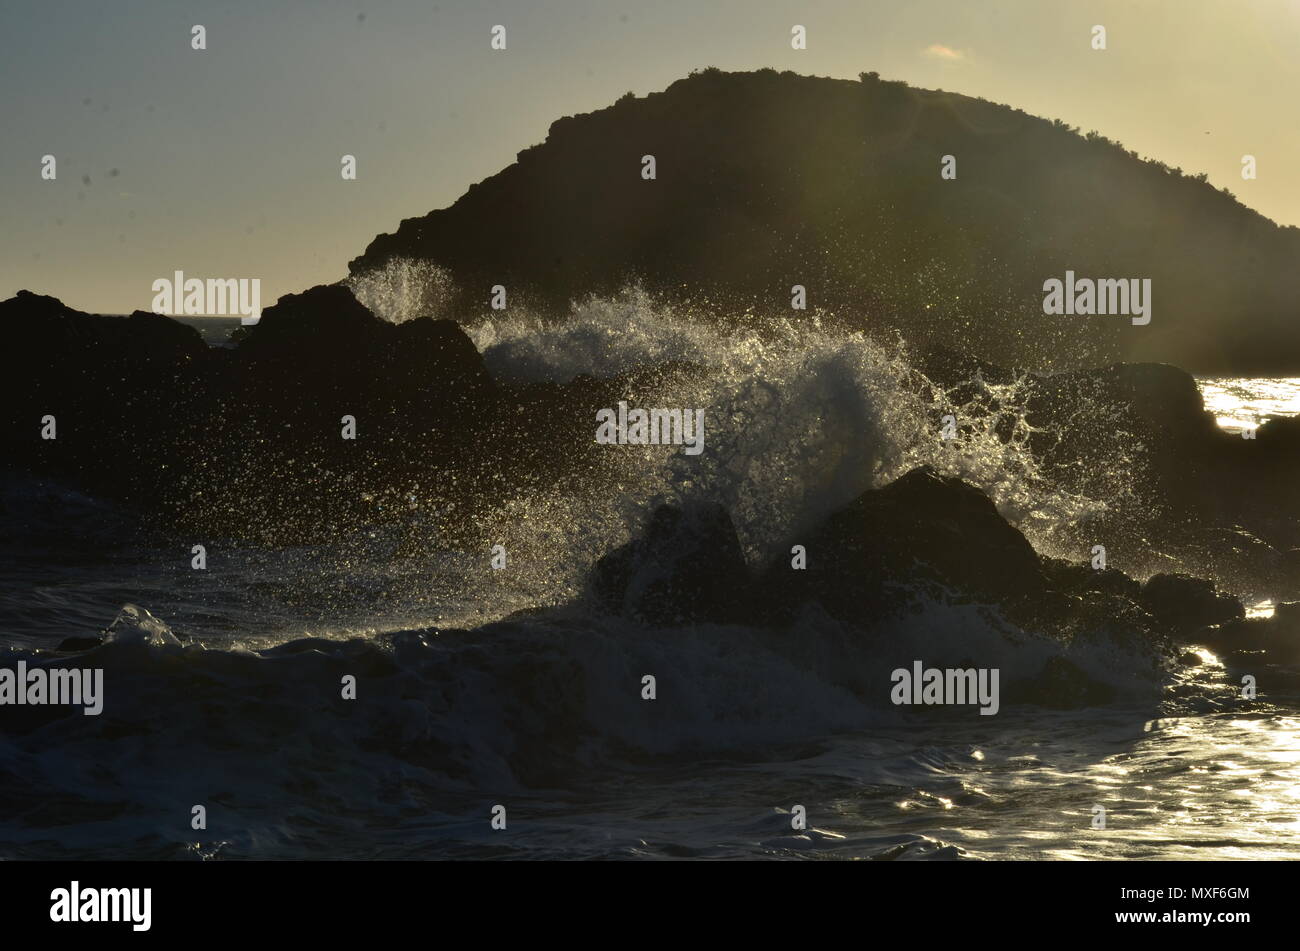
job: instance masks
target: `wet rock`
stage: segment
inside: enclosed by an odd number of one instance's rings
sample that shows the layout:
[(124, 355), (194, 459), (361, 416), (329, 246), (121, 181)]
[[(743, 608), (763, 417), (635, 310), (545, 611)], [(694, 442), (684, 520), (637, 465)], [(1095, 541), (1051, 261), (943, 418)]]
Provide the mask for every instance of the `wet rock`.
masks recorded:
[(1219, 592), (1212, 581), (1179, 574), (1156, 574), (1141, 587), (1140, 603), (1161, 623), (1184, 637), (1201, 628), (1243, 618), (1244, 608), (1238, 599)]
[(1051, 586), (1062, 593), (1079, 595), (1088, 592), (1117, 596), (1136, 601), (1142, 584), (1115, 568), (1095, 569), (1089, 564), (1074, 563), (1052, 558), (1043, 558), (1044, 572)]
[(1292, 589), (1300, 593), (1300, 548), (1289, 548), (1279, 553), (1279, 570), (1286, 584)]
[[(123, 318), (72, 311), (56, 299), (23, 292), (0, 304), (7, 340), (0, 352), (0, 368), (16, 395), (0, 411), (8, 459), (16, 468), (137, 509), (168, 525), (287, 541), (300, 532), (337, 535), (339, 526), (392, 517), (420, 489), (435, 502), (492, 501), (484, 484), (523, 467), (521, 447), (546, 446), (548, 436), (527, 423), (498, 434), (503, 401), (471, 339), (454, 322), (423, 317), (397, 326), (375, 317), (339, 284), (285, 296), (244, 331), (234, 349), (208, 348), (195, 330), (165, 316), (139, 312)], [(355, 419), (358, 439), (342, 439), (343, 417)], [(57, 438), (41, 438), (44, 418), (54, 416)]]
[(662, 505), (655, 510), (643, 535), (600, 558), (592, 574), (592, 593), (607, 610), (648, 624), (677, 625), (695, 622), (725, 623), (743, 618), (750, 576), (730, 516), (720, 505), (700, 505), (684, 509), (674, 505)]
[(911, 471), (890, 485), (864, 493), (798, 541), (807, 548), (807, 569), (795, 571), (784, 554), (767, 570), (760, 592), (774, 613), (789, 615), (792, 606), (815, 600), (836, 617), (862, 623), (900, 612), (922, 592), (993, 604), (1042, 597), (1047, 591), (1039, 558), (1023, 535), (1000, 516), (991, 500), (974, 486), (925, 467)]
[(1208, 648), (1222, 655), (1263, 651), (1270, 662), (1285, 663), (1300, 663), (1300, 602), (1284, 602), (1275, 606), (1273, 616), (1249, 618), (1227, 622), (1201, 633), (1200, 637)]
[(1006, 701), (1012, 703), (1027, 703), (1051, 709), (1065, 710), (1109, 703), (1114, 699), (1114, 689), (1096, 680), (1085, 673), (1078, 665), (1066, 658), (1058, 655), (1048, 659), (1037, 676), (1029, 680), (1022, 680), (1008, 686)]

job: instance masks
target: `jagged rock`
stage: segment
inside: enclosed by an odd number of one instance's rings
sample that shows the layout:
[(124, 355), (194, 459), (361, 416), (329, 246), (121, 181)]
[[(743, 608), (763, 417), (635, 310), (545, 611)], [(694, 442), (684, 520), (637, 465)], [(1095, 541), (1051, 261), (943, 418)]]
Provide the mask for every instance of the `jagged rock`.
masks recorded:
[(208, 349), (197, 331), (161, 315), (137, 311), (126, 317), (91, 315), (65, 306), (58, 299), (21, 290), (13, 297), (0, 303), (0, 321), (3, 325), (9, 370), (26, 375), (56, 359), (72, 385), (78, 383), (71, 370), (84, 367), (109, 374), (122, 371), (121, 363), (133, 368), (177, 364), (205, 358)]
[(643, 535), (603, 556), (593, 569), (592, 593), (607, 610), (650, 624), (673, 625), (704, 621), (722, 623), (742, 619), (750, 582), (749, 573), (731, 519), (724, 509), (716, 505), (698, 505), (685, 510), (674, 505), (662, 505), (655, 510)]
[[(295, 525), (385, 514), (367, 501), (391, 493), (406, 502), (416, 486), (464, 501), (487, 480), (512, 467), (519, 443), (528, 446), (544, 438), (525, 425), (497, 440), (490, 431), (502, 416), (498, 391), (470, 338), (452, 321), (421, 318), (396, 326), (373, 316), (340, 284), (286, 296), (244, 332), (234, 349), (209, 349), (195, 330), (165, 316), (139, 312), (124, 318), (80, 313), (51, 298), (22, 292), (0, 306), (8, 337), (0, 364), (16, 396), (0, 412), (9, 462), (19, 468), (158, 515), (173, 524), (186, 523), (220, 531), (292, 534)], [(358, 440), (341, 439), (343, 416), (357, 419)], [(54, 416), (58, 438), (41, 439), (42, 419)], [(437, 479), (441, 471), (453, 470), (459, 479)]]

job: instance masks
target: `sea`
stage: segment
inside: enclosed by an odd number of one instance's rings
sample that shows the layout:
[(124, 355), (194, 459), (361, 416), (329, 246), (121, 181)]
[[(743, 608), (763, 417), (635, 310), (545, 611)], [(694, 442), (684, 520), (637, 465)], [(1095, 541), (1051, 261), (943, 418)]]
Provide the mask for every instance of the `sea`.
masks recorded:
[[(933, 602), (865, 646), (815, 607), (780, 636), (728, 624), (653, 629), (601, 614), (583, 594), (593, 559), (630, 536), (655, 500), (700, 493), (728, 505), (750, 560), (763, 559), (796, 519), (813, 517), (926, 461), (978, 483), (1033, 542), (1046, 545), (1053, 520), (1076, 517), (1090, 501), (1056, 496), (1035, 477), (1032, 461), (991, 434), (941, 458), (923, 431), (926, 407), (901, 394), (907, 356), (854, 336), (792, 325), (763, 333), (706, 328), (633, 292), (583, 302), (563, 327), (525, 316), (480, 323), (470, 333), (496, 376), (517, 381), (566, 380), (581, 372), (612, 373), (670, 359), (706, 360), (716, 372), (709, 414), (751, 414), (715, 469), (684, 475), (679, 461), (630, 467), (621, 499), (541, 497), (511, 515), (509, 548), (537, 556), (484, 584), (483, 554), (416, 545), (383, 526), (320, 546), (251, 548), (234, 540), (143, 537), (130, 513), (57, 484), (5, 475), (0, 550), (0, 665), (43, 662), (64, 638), (106, 634), (106, 643), (76, 661), (105, 670), (104, 714), (66, 712), (0, 732), (0, 859), (127, 858), (208, 861), (244, 859), (861, 859), (882, 860), (1275, 859), (1300, 857), (1300, 668), (1254, 663), (1260, 699), (1239, 702), (1240, 671), (1205, 651), (1198, 662), (1134, 679), (1153, 659), (1098, 643), (1056, 644), (974, 607)], [(929, 712), (890, 705), (888, 669), (920, 657), (935, 667), (958, 663), (971, 644), (1011, 672), (1062, 654), (1117, 690), (1113, 704), (1063, 712), (1005, 704), (995, 717), (964, 707)], [(1206, 404), (1226, 430), (1300, 412), (1300, 379), (1201, 379)], [(239, 319), (189, 321), (219, 347)], [(855, 669), (880, 689), (851, 689), (827, 670)], [(191, 544), (204, 543), (207, 568), (193, 570)], [(656, 677), (657, 697), (642, 699), (644, 675)], [(192, 827), (194, 806), (205, 806), (206, 828)], [(356, 699), (342, 698), (346, 679), (355, 678)]]

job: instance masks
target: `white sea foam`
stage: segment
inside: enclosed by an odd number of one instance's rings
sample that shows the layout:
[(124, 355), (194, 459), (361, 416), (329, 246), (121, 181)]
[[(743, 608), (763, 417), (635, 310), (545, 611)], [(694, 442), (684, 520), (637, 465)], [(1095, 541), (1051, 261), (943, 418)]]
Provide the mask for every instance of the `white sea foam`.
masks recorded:
[[(630, 457), (620, 486), (625, 499), (707, 498), (729, 509), (750, 557), (766, 557), (772, 545), (867, 490), (887, 483), (924, 463), (970, 481), (988, 493), (1004, 516), (1022, 529), (1041, 550), (1053, 550), (1059, 529), (1102, 513), (1117, 497), (1087, 498), (1050, 485), (1026, 447), (1032, 430), (1026, 418), (1024, 380), (1004, 384), (978, 383), (965, 403), (954, 406), (947, 394), (914, 370), (906, 348), (858, 333), (827, 329), (816, 317), (779, 320), (724, 320), (713, 314), (660, 305), (639, 288), (629, 288), (612, 298), (594, 297), (574, 304), (568, 319), (558, 322), (525, 312), (484, 319), (467, 328), (493, 374), (504, 380), (565, 382), (580, 374), (611, 376), (668, 363), (693, 364), (703, 368), (662, 386), (655, 405), (701, 405), (710, 424), (709, 449), (696, 460)], [(940, 438), (940, 416), (950, 413), (956, 417), (960, 437), (949, 442)], [(1120, 470), (1130, 462), (1122, 450), (1110, 455), (1110, 465)]]

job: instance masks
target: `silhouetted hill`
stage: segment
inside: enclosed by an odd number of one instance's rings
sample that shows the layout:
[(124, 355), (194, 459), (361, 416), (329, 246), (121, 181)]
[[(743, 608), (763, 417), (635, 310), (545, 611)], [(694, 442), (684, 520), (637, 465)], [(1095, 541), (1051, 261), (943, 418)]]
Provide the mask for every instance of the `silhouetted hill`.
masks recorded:
[[(1099, 364), (1117, 359), (1169, 362), (1198, 372), (1299, 373), (1300, 229), (1280, 227), (1204, 181), (1137, 156), (1105, 138), (986, 101), (882, 80), (870, 73), (857, 82), (774, 72), (724, 73), (710, 68), (640, 100), (629, 94), (607, 109), (554, 122), (545, 143), (522, 151), (515, 164), (469, 189), (452, 207), (404, 221), (394, 234), (379, 235), (351, 266), (353, 275), (401, 258), (427, 259), (448, 269), (463, 293), (462, 306), (485, 307), (493, 283), (557, 307), (591, 292), (609, 292), (632, 278), (668, 295), (709, 299), (722, 309), (789, 309), (792, 284), (806, 285), (809, 303), (859, 326), (890, 329), (995, 360), (1043, 365)], [(1068, 268), (1083, 278), (1151, 278), (1154, 315), (1146, 327), (1119, 316), (1047, 316), (1042, 309), (1044, 280), (1064, 277)], [(940, 178), (941, 157), (950, 154), (957, 160), (957, 179)], [(657, 180), (643, 180), (641, 158), (656, 156)]]

